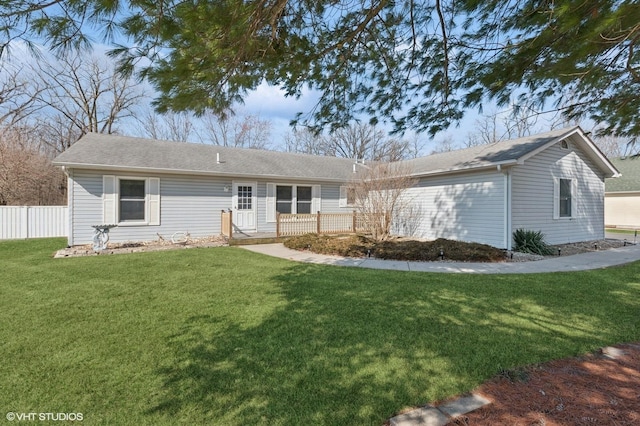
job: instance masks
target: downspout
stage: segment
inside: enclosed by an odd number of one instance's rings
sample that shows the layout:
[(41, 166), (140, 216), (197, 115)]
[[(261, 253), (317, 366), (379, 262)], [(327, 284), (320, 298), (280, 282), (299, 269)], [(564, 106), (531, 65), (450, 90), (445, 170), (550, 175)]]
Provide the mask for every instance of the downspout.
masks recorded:
[(512, 231), (512, 207), (511, 209), (512, 202), (511, 198), (512, 194), (512, 183), (511, 174), (510, 170), (504, 170), (504, 223), (505, 227), (504, 234), (504, 238), (505, 246), (507, 250), (512, 250), (512, 241), (511, 237)]
[(511, 237), (510, 239), (511, 231), (511, 185), (510, 172), (508, 168), (502, 169), (501, 165), (497, 165), (497, 171), (503, 174), (503, 247), (511, 251)]
[(74, 186), (73, 173), (72, 169), (66, 169), (66, 167), (63, 167), (63, 171), (67, 174), (67, 220), (68, 231), (67, 229), (68, 237), (68, 246), (74, 246), (74, 241), (73, 215), (74, 195)]

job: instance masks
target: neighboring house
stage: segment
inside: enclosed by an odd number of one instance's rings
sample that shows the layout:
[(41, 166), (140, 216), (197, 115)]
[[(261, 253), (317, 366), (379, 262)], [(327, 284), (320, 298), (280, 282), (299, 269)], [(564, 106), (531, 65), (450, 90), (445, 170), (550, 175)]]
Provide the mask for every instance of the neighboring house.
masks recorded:
[[(93, 235), (92, 224), (119, 224), (111, 233), (111, 241), (142, 241), (187, 231), (194, 237), (220, 234), (220, 210), (233, 209), (236, 227), (246, 233), (275, 231), (276, 213), (352, 212), (347, 189), (364, 166), (349, 159), (153, 140), (89, 133), (57, 158), (53, 164), (63, 166), (69, 177), (69, 245), (90, 243)], [(519, 228), (542, 230), (551, 244), (604, 238), (604, 178), (617, 176), (617, 171), (578, 126), (514, 140), (429, 156), (404, 162), (418, 181), (406, 194), (412, 202), (412, 214), (396, 220), (395, 230), (400, 234), (424, 238), (446, 238), (483, 243), (510, 249), (512, 232)]]
[(609, 227), (632, 228), (640, 228), (640, 156), (629, 157), (612, 160), (613, 165), (621, 172), (622, 176), (616, 179), (608, 179), (605, 184), (605, 225)]

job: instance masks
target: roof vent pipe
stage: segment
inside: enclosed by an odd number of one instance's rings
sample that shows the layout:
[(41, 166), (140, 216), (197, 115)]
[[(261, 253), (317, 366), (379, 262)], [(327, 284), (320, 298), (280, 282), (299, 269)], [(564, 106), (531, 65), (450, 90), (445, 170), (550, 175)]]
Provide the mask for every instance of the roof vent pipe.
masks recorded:
[(220, 155), (218, 152), (216, 155), (216, 163), (219, 164), (220, 164)]
[(353, 164), (353, 173), (356, 173), (356, 164)]

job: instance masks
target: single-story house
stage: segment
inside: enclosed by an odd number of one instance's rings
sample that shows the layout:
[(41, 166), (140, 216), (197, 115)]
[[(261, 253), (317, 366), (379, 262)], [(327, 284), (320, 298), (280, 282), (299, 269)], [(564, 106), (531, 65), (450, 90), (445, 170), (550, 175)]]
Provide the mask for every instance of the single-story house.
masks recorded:
[(605, 183), (605, 225), (608, 227), (613, 227), (637, 229), (640, 228), (640, 155), (622, 158), (612, 159), (612, 163), (623, 175), (616, 179), (607, 179)]
[[(347, 187), (365, 164), (349, 159), (154, 140), (89, 133), (55, 159), (54, 164), (63, 167), (68, 176), (69, 245), (87, 244), (92, 241), (94, 224), (118, 224), (110, 233), (111, 241), (137, 241), (152, 240), (178, 232), (188, 232), (193, 238), (219, 234), (221, 227), (220, 210), (233, 210), (235, 226), (245, 233), (275, 232), (277, 213), (352, 212)], [(604, 178), (617, 176), (618, 171), (578, 126), (532, 136), (404, 161), (417, 183), (406, 192), (414, 206), (411, 226), (396, 225), (397, 232), (421, 238), (445, 238), (483, 243), (502, 248), (511, 248), (513, 231), (519, 228), (543, 231), (551, 244), (604, 238)]]

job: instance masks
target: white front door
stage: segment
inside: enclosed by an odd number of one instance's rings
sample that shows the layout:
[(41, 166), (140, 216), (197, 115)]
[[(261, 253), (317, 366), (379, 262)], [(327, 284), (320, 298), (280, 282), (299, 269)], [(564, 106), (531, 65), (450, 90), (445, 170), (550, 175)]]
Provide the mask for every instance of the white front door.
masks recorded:
[(251, 231), (255, 232), (257, 229), (257, 216), (256, 212), (257, 198), (256, 189), (257, 186), (255, 182), (233, 182), (233, 223), (238, 230), (243, 231)]

